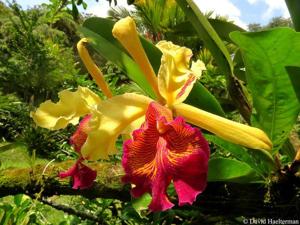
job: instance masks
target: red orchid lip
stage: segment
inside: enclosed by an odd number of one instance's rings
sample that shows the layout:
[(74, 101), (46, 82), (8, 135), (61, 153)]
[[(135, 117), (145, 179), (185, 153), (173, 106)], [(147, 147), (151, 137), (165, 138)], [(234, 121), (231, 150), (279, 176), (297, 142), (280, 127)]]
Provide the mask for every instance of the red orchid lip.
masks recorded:
[(170, 201), (166, 192), (168, 187), (172, 180), (179, 199), (179, 205), (192, 204), (195, 200), (197, 195), (205, 189), (206, 185), (208, 167), (209, 151), (208, 143), (203, 137), (200, 131), (185, 123), (183, 117), (177, 117), (173, 120), (169, 111), (164, 107), (153, 101), (149, 106), (146, 115), (146, 120), (140, 129), (134, 131), (133, 135), (133, 139), (126, 141), (123, 146), (124, 152), (122, 162), (126, 174), (123, 178), (123, 182), (129, 182), (135, 185), (131, 192), (134, 197), (139, 197), (146, 192), (152, 193), (152, 201), (149, 206), (150, 211), (162, 211), (170, 208), (174, 205)]

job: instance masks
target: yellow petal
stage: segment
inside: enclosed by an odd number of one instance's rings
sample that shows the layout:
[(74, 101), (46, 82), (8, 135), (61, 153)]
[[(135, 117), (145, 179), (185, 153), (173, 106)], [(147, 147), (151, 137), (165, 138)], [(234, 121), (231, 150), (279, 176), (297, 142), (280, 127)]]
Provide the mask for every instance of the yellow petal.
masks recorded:
[(262, 130), (232, 121), (216, 115), (207, 112), (189, 105), (182, 103), (174, 106), (174, 110), (176, 114), (182, 116), (189, 122), (213, 133), (228, 141), (250, 148), (255, 149), (272, 150), (272, 143), (266, 134)]
[(190, 49), (176, 45), (175, 46), (172, 42), (162, 41), (155, 45), (162, 51), (163, 55), (161, 60), (161, 64), (158, 75), (158, 86), (160, 93), (166, 101), (168, 106), (183, 102), (187, 97), (192, 89), (193, 85), (197, 79), (201, 76), (202, 72), (205, 68), (204, 63), (199, 60), (195, 63), (194, 61), (190, 70), (189, 67), (189, 62), (192, 55), (192, 51)]
[(91, 132), (88, 133), (88, 137), (86, 141), (81, 150), (82, 155), (89, 160), (106, 159), (108, 155), (116, 152), (115, 145), (116, 140), (125, 128), (134, 121), (144, 115), (150, 102), (153, 100), (145, 96), (131, 93), (129, 94), (118, 95), (100, 103), (98, 107), (98, 110), (92, 113), (92, 118), (89, 124), (91, 128)]
[(38, 126), (49, 129), (54, 130), (65, 128), (69, 123), (76, 124), (78, 123), (80, 117), (89, 113), (92, 108), (96, 108), (101, 101), (99, 97), (93, 92), (89, 89), (84, 87), (79, 86), (77, 91), (73, 92), (68, 90), (64, 90), (58, 93), (59, 101), (56, 103), (51, 102), (53, 101), (48, 100), (40, 105), (38, 109), (34, 112), (31, 112), (30, 115)]
[(113, 28), (112, 33), (113, 35), (124, 47), (135, 61), (138, 64), (145, 75), (147, 80), (152, 87), (158, 99), (158, 100), (162, 100), (157, 86), (157, 79), (154, 71), (142, 46), (137, 32), (136, 27), (134, 20), (130, 17), (126, 17), (116, 22)]

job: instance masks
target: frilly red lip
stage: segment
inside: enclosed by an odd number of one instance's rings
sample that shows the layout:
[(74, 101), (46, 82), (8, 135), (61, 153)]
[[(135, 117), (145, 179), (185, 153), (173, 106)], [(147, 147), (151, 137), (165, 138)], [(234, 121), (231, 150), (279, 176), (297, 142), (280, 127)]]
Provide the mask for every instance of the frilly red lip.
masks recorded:
[[(134, 197), (138, 197), (148, 191), (152, 196), (152, 201), (149, 206), (150, 211), (161, 211), (169, 209), (173, 206), (169, 199), (166, 191), (169, 184), (173, 181), (175, 189), (178, 195), (179, 205), (192, 204), (195, 200), (198, 194), (202, 192), (206, 188), (209, 153), (209, 148), (208, 143), (204, 138), (199, 130), (185, 123), (183, 117), (178, 117), (173, 120), (170, 116), (165, 107), (153, 101), (149, 106), (146, 115), (146, 120), (139, 130), (134, 131), (132, 140), (129, 140), (124, 143), (124, 152), (122, 162), (126, 174), (123, 178), (123, 182), (129, 182), (135, 185), (131, 192)], [(158, 128), (163, 128), (163, 132)]]

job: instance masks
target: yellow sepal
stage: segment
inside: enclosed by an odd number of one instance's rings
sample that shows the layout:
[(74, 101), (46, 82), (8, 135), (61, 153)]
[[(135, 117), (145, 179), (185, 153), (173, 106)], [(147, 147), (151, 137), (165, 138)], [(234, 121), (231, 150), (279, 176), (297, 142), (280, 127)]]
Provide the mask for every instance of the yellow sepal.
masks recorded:
[(138, 65), (143, 72), (147, 80), (153, 89), (158, 99), (159, 100), (163, 100), (162, 99), (158, 90), (157, 83), (157, 78), (154, 71), (144, 50), (141, 43), (139, 38), (134, 20), (130, 17), (126, 17), (116, 22), (113, 28), (112, 33), (115, 38), (121, 43), (131, 56)]
[(92, 113), (92, 118), (89, 124), (90, 129), (92, 130), (88, 133), (88, 137), (86, 141), (81, 150), (83, 157), (89, 160), (93, 160), (104, 159), (108, 158), (108, 154), (113, 154), (116, 152), (115, 143), (119, 135), (134, 121), (138, 119), (144, 115), (150, 102), (153, 100), (145, 96), (131, 93), (119, 95), (102, 102), (98, 105), (98, 110)]
[(272, 143), (266, 134), (262, 130), (232, 121), (222, 117), (213, 114), (194, 107), (183, 103), (174, 106), (174, 110), (176, 114), (182, 116), (189, 122), (199, 127), (209, 131), (224, 139), (229, 141), (249, 148), (255, 149), (272, 150)]
[(98, 95), (93, 92), (89, 89), (84, 87), (79, 86), (77, 91), (73, 92), (68, 90), (64, 90), (58, 93), (59, 101), (56, 103), (51, 102), (53, 101), (48, 100), (40, 105), (35, 112), (31, 112), (30, 115), (38, 126), (52, 130), (57, 130), (66, 127), (70, 123), (74, 124), (74, 125), (78, 123), (80, 117), (87, 114), (101, 102), (101, 100)]
[(102, 72), (97, 66), (94, 62), (89, 54), (88, 50), (86, 49), (85, 44), (88, 43), (88, 39), (84, 38), (82, 38), (77, 44), (77, 48), (79, 55), (87, 69), (93, 78), (95, 82), (102, 91), (103, 92), (105, 96), (109, 98), (113, 96), (108, 84), (107, 84), (105, 80)]
[(203, 70), (205, 70), (205, 66), (203, 62), (199, 60), (197, 62), (193, 62), (191, 69), (189, 65), (190, 59), (192, 55), (192, 51), (190, 49), (176, 45), (175, 46), (172, 42), (162, 41), (156, 45), (163, 53), (161, 61), (161, 65), (158, 74), (158, 88), (160, 93), (165, 100), (168, 106), (183, 102), (187, 97), (192, 89), (193, 86), (196, 81), (201, 75)]

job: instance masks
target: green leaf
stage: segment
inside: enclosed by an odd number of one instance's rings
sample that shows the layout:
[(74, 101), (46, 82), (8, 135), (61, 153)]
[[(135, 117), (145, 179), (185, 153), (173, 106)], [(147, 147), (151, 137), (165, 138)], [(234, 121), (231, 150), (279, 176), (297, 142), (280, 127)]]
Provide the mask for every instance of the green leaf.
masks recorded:
[(209, 160), (208, 181), (210, 182), (221, 181), (226, 182), (247, 183), (256, 182), (260, 182), (262, 181), (260, 177), (258, 177), (255, 171), (245, 163), (233, 159), (223, 158), (219, 157), (221, 158), (214, 158)]
[(215, 114), (225, 117), (225, 114), (221, 106), (215, 97), (199, 82), (196, 82), (193, 88), (185, 102), (186, 103), (192, 105), (196, 107), (212, 113)]
[(224, 140), (214, 135), (205, 134), (205, 139), (213, 143), (227, 152), (228, 152), (237, 159), (247, 164), (259, 174), (263, 177), (267, 177), (269, 176), (271, 172), (275, 170), (275, 164), (271, 154), (263, 150), (258, 150), (248, 149)]
[(278, 151), (287, 138), (292, 128), (296, 121), (300, 108), (299, 104), (287, 73), (285, 67), (291, 65), (300, 66), (300, 34), (289, 28), (279, 28), (266, 31), (246, 33), (236, 32), (231, 33), (231, 37), (236, 44), (238, 44), (242, 52), (246, 68), (246, 79), (253, 98), (253, 105), (256, 111), (253, 115), (253, 122), (267, 133), (273, 143), (274, 151)]
[(227, 77), (233, 75), (233, 64), (229, 53), (226, 47), (212, 26), (207, 19), (201, 12), (195, 3), (191, 0), (176, 0), (176, 1), (183, 11), (193, 26), (196, 31), (203, 41), (205, 45), (210, 51), (214, 57), (220, 69)]
[(287, 6), (292, 20), (293, 22), (294, 27), (296, 31), (300, 32), (300, 18), (299, 14), (300, 10), (300, 1), (298, 0), (285, 0)]
[(133, 207), (140, 216), (142, 217), (141, 211), (144, 210), (148, 209), (148, 206), (151, 202), (152, 198), (150, 194), (148, 193), (146, 193), (144, 194), (140, 197), (136, 199), (132, 200), (132, 205)]
[[(232, 41), (229, 36), (230, 33), (234, 31), (241, 31), (241, 32), (245, 31), (245, 30), (238, 26), (234, 24), (233, 23), (218, 19), (208, 19), (209, 22), (221, 39), (229, 42), (233, 42)], [(196, 36), (197, 34), (196, 30), (194, 28), (190, 22), (184, 22), (180, 24), (179, 24), (173, 28), (170, 32), (172, 35), (191, 36)]]
[(287, 65), (286, 69), (288, 73), (292, 84), (297, 97), (300, 104), (300, 67), (288, 66)]
[(125, 53), (101, 36), (90, 30), (84, 27), (78, 28), (84, 35), (84, 36), (88, 38), (92, 47), (100, 54), (105, 58), (110, 61), (117, 65), (124, 73), (128, 75), (128, 77), (138, 84), (148, 95), (155, 99), (155, 95), (150, 85), (147, 81), (143, 73), (137, 64)]

